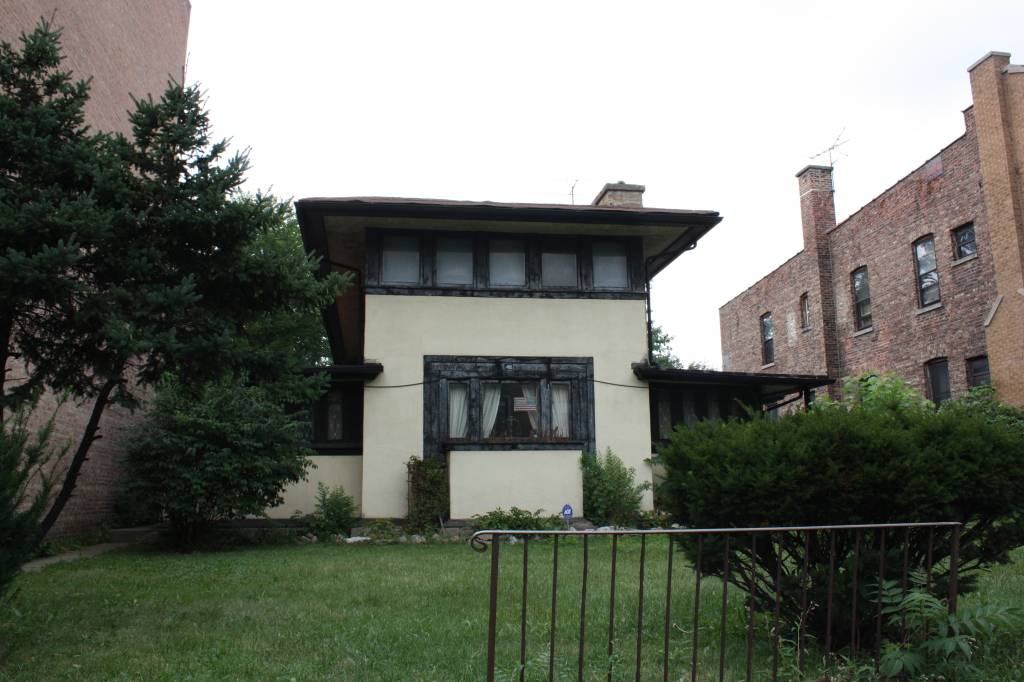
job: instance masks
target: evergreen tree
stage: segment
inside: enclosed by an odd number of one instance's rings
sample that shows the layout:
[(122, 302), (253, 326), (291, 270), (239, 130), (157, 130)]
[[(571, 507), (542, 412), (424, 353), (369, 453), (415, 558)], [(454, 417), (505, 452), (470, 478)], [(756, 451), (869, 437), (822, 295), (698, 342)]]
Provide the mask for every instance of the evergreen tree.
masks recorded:
[(0, 404), (14, 407), (40, 386), (93, 404), (90, 419), (39, 534), (40, 540), (66, 505), (108, 404), (138, 405), (141, 391), (172, 370), (185, 386), (240, 376), (272, 389), (273, 395), (296, 402), (308, 401), (322, 390), (323, 378), (294, 375), (301, 358), (284, 343), (266, 349), (242, 340), (246, 329), (284, 311), (316, 311), (339, 294), (345, 280), (336, 274), (319, 283), (312, 275), (316, 262), (300, 251), (269, 248), (268, 235), (287, 213), (287, 207), (270, 195), (243, 196), (238, 192), (249, 164), (243, 152), (227, 158), (227, 141), (212, 142), (209, 118), (199, 89), (171, 83), (160, 101), (140, 100), (130, 118), (134, 137), (90, 135), (81, 115), (89, 88), (60, 70), (59, 35), (44, 24), (24, 38), (20, 56), (7, 45), (0, 49), (0, 227), (4, 252), (0, 257), (0, 358), (21, 354), (28, 379), (14, 390), (0, 383)]

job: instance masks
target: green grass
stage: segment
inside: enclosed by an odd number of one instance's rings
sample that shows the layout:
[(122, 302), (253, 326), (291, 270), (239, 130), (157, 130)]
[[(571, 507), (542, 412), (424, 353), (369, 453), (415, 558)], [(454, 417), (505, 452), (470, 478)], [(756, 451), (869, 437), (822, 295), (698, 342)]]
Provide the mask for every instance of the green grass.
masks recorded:
[[(490, 553), (478, 554), (463, 544), (316, 545), (247, 548), (223, 553), (182, 555), (123, 551), (54, 566), (19, 578), (17, 597), (0, 622), (0, 680), (415, 680), (476, 680), (484, 678)], [(556, 654), (557, 679), (575, 679), (579, 625), (581, 545), (577, 540), (560, 551)], [(603, 679), (607, 672), (609, 541), (594, 541), (591, 552), (587, 607), (586, 679)], [(638, 539), (620, 541), (616, 657), (611, 661), (616, 679), (633, 679), (632, 662), (636, 646)], [(643, 637), (645, 679), (660, 679), (664, 630), (666, 544), (658, 539), (648, 544)], [(544, 668), (551, 599), (551, 543), (530, 543), (531, 566), (528, 650), (532, 668)], [(510, 668), (518, 664), (521, 545), (501, 547), (499, 662)], [(689, 670), (693, 576), (677, 555), (674, 575), (671, 668), (675, 680)], [(717, 679), (720, 584), (702, 581), (700, 679)], [(997, 569), (984, 579), (981, 593), (963, 598), (963, 603), (1021, 604), (1024, 587), (1020, 567), (1024, 554), (1018, 551), (1015, 564)], [(746, 619), (742, 593), (730, 589), (726, 679), (742, 679), (745, 667)], [(762, 627), (757, 631), (756, 667), (771, 670), (771, 644)], [(1024, 665), (1019, 653), (1005, 665)]]

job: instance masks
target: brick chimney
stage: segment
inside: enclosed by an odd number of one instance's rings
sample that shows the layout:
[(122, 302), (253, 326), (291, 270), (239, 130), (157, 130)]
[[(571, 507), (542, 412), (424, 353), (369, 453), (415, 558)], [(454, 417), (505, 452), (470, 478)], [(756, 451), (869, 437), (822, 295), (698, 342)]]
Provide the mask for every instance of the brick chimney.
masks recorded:
[(816, 246), (822, 241), (826, 232), (836, 225), (832, 179), (832, 167), (826, 166), (808, 165), (797, 174), (799, 188), (804, 245), (806, 250), (816, 250)]
[(607, 183), (592, 202), (593, 206), (611, 206), (642, 207), (642, 195), (646, 189), (644, 185), (627, 184), (622, 181), (616, 183)]

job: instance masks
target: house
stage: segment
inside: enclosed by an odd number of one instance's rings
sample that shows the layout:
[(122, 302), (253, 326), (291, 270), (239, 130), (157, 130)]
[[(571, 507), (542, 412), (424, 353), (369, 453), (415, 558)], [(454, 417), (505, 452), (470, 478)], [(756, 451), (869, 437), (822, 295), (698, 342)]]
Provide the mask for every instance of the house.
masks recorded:
[(971, 387), (991, 382), (1000, 399), (1018, 406), (1024, 404), (1024, 227), (1019, 169), (1024, 163), (1024, 67), (1009, 64), (1010, 54), (991, 52), (969, 68), (974, 103), (964, 111), (966, 133), (837, 226), (830, 166), (808, 166), (798, 173), (804, 250), (720, 308), (723, 365), (728, 370), (773, 373), (801, 372), (840, 377), (874, 370), (899, 373), (936, 403)]
[[(90, 80), (90, 99), (85, 105), (85, 121), (94, 131), (117, 132), (132, 136), (127, 112), (134, 109), (132, 96), (161, 95), (170, 78), (183, 81), (191, 5), (188, 0), (153, 0), (143, 3), (115, 3), (104, 0), (20, 0), (0, 3), (0, 39), (20, 51), (19, 35), (32, 32), (42, 17), (62, 29), (61, 43), (65, 59), (60, 68), (73, 71), (74, 80)], [(122, 428), (142, 420), (144, 414), (113, 406), (106, 410), (99, 426), (104, 438), (95, 442), (82, 469), (74, 493), (50, 533), (54, 536), (79, 535), (95, 528), (99, 522), (109, 520), (114, 513), (118, 482), (122, 474), (120, 465)], [(91, 415), (91, 404), (76, 404), (64, 403), (56, 417), (52, 443), (70, 442), (74, 451)], [(55, 396), (45, 393), (28, 426), (35, 431), (58, 409)], [(16, 384), (24, 377), (23, 366), (15, 359), (6, 358), (0, 364), (6, 380)]]
[(379, 198), (302, 199), (295, 204), (306, 247), (321, 258), (321, 276), (332, 271), (354, 273), (353, 285), (324, 314), (334, 365), (304, 370), (329, 374), (331, 390), (312, 410), (312, 445), (317, 452), (308, 482), (288, 489), (282, 510), (311, 510), (317, 481), (346, 487), (367, 518), (404, 517), (407, 511), (407, 462), (411, 457), (447, 460), (453, 519), (513, 506), (555, 514), (567, 504), (583, 516), (581, 475), (578, 462), (582, 452), (611, 449), (643, 480), (651, 480), (652, 427), (702, 417), (726, 417), (741, 412), (735, 397), (756, 404), (828, 382), (822, 377), (753, 376), (656, 368), (650, 365), (649, 282), (722, 220), (717, 212), (644, 208), (642, 185), (606, 184), (591, 206), (574, 206)]

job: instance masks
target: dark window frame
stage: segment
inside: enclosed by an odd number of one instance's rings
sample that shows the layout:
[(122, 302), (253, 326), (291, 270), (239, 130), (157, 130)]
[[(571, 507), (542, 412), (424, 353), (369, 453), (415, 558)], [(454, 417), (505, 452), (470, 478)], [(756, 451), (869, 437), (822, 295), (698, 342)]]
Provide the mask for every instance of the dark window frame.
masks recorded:
[[(977, 244), (975, 226), (973, 222), (970, 222), (955, 228), (951, 232), (951, 236), (953, 244), (954, 256), (954, 260), (960, 260), (977, 254)], [(969, 232), (971, 236), (969, 241), (961, 243), (960, 235)], [(973, 249), (972, 253), (963, 253), (965, 244), (970, 244)]]
[(799, 300), (801, 320), (801, 325), (802, 329), (807, 329), (811, 327), (811, 317), (809, 299), (807, 291), (800, 296)]
[[(928, 390), (929, 398), (937, 407), (943, 402), (951, 398), (951, 386), (949, 374), (949, 367), (948, 358), (942, 357), (932, 359), (925, 363), (925, 373)], [(945, 391), (941, 390), (937, 385), (942, 378), (943, 373), (946, 387)]]
[[(981, 355), (966, 359), (967, 375), (967, 382), (970, 387), (976, 387), (991, 384), (989, 359), (987, 355)], [(976, 364), (984, 361), (984, 373), (977, 370)]]
[[(914, 259), (914, 268), (917, 297), (919, 308), (923, 308), (940, 304), (942, 300), (941, 291), (941, 285), (938, 273), (938, 253), (935, 248), (935, 238), (934, 234), (929, 234), (915, 241), (912, 246), (912, 250)], [(934, 268), (925, 272), (921, 273), (921, 263), (917, 247), (931, 241), (932, 254), (935, 261)], [(925, 293), (924, 278), (934, 273), (936, 292), (936, 299), (925, 303)]]
[[(538, 450), (595, 450), (595, 441), (593, 374), (593, 357), (510, 357), (488, 356), (424, 356), (424, 458), (444, 458), (451, 450), (492, 451)], [(569, 384), (569, 417), (571, 434), (569, 438), (488, 438), (482, 434), (481, 416), (483, 388), (485, 383), (539, 383), (538, 400), (539, 431), (550, 430), (551, 414), (551, 385), (556, 384)], [(467, 437), (455, 439), (449, 436), (449, 383), (466, 383), (468, 414)]]
[[(759, 319), (759, 327), (761, 340), (762, 358), (762, 365), (767, 365), (775, 363), (774, 344), (774, 325), (771, 311), (762, 315)], [(766, 335), (765, 321), (767, 319), (771, 332), (770, 336)]]
[[(366, 283), (364, 289), (367, 294), (461, 296), (484, 297), (579, 298), (625, 300), (646, 300), (646, 282), (643, 269), (642, 237), (632, 236), (567, 235), (441, 230), (414, 230), (368, 227), (366, 231)], [(415, 236), (419, 238), (421, 271), (419, 283), (390, 283), (381, 280), (383, 252), (382, 244), (384, 235)], [(474, 275), (472, 284), (438, 284), (437, 279), (437, 241), (441, 236), (471, 239), (474, 256)], [(490, 243), (491, 239), (514, 239), (524, 241), (526, 268), (526, 285), (493, 285), (489, 283)], [(596, 242), (624, 244), (626, 254), (627, 288), (594, 286), (592, 245)], [(545, 244), (571, 245), (576, 257), (577, 281), (576, 286), (542, 286), (541, 255)]]
[[(315, 451), (317, 455), (362, 455), (363, 406), (364, 402), (363, 382), (341, 381), (330, 383), (327, 391), (314, 403), (294, 411), (306, 411), (304, 431), (308, 440), (306, 445)], [(342, 408), (342, 441), (327, 441), (327, 423), (328, 403), (332, 395), (340, 397)]]
[[(874, 327), (871, 306), (870, 283), (870, 275), (867, 266), (863, 266), (851, 272), (851, 289), (854, 305), (854, 311), (855, 325), (857, 332)], [(863, 273), (867, 288), (867, 295), (863, 298), (858, 299), (857, 280), (857, 276)], [(867, 312), (863, 312), (866, 306)]]
[(667, 443), (670, 439), (662, 434), (661, 411), (663, 403), (668, 407), (670, 431), (680, 424), (692, 429), (696, 422), (703, 419), (716, 419), (724, 421), (747, 418), (745, 406), (760, 406), (760, 398), (756, 390), (726, 386), (708, 387), (697, 387), (674, 384), (650, 383), (650, 405), (652, 442)]

